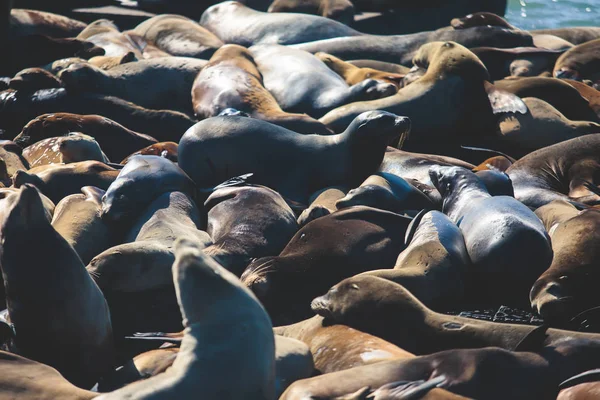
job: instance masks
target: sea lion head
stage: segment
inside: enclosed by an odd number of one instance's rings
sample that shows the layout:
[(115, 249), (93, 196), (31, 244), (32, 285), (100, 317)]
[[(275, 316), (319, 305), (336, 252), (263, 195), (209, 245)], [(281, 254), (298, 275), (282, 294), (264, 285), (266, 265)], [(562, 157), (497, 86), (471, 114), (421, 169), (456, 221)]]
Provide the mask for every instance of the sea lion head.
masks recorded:
[(413, 59), (413, 65), (427, 69), (427, 73), (423, 76), (436, 81), (441, 76), (456, 75), (471, 80), (478, 80), (482, 81), (490, 79), (489, 72), (483, 63), (475, 54), (465, 47), (455, 42), (447, 41), (449, 42), (431, 42), (424, 45), (417, 52)]
[(71, 132), (60, 141), (59, 150), (62, 156), (62, 162), (66, 164), (74, 162), (91, 160), (106, 161), (99, 145), (93, 137), (77, 132)]
[(378, 185), (362, 185), (357, 188), (350, 190), (346, 195), (346, 196), (338, 200), (335, 205), (338, 210), (341, 209), (359, 205), (369, 206), (371, 207), (380, 208), (384, 205), (391, 204), (394, 200), (391, 192)]
[(16, 137), (14, 141), (23, 148), (50, 137), (58, 137), (68, 133), (75, 127), (80, 129), (83, 128), (83, 116), (72, 114), (43, 114), (28, 122), (23, 128), (20, 134)]
[(25, 231), (30, 230), (32, 225), (39, 225), (40, 221), (44, 221), (48, 226), (50, 223), (46, 210), (44, 207), (39, 191), (33, 185), (25, 184), (14, 194), (10, 194), (2, 201), (7, 201), (10, 205), (3, 212), (6, 216), (1, 228), (3, 235), (14, 233), (18, 231)]
[(62, 87), (62, 82), (51, 73), (41, 68), (29, 68), (19, 72), (15, 77), (10, 80), (9, 85), (11, 89), (30, 92), (34, 92), (41, 89), (56, 88)]
[(101, 84), (101, 79), (105, 76), (102, 70), (90, 64), (75, 64), (70, 66), (66, 69), (61, 71), (57, 76), (61, 79), (68, 91), (91, 91), (99, 89)]
[(554, 77), (561, 79), (569, 79), (579, 81), (583, 80), (582, 79), (580, 73), (575, 69), (565, 66), (563, 66), (559, 69), (554, 71)]
[(444, 199), (456, 192), (459, 192), (465, 190), (479, 190), (486, 191), (485, 185), (483, 183), (474, 173), (462, 167), (454, 166), (445, 166), (435, 165), (430, 167), (429, 174), (431, 180), (433, 184), (438, 190)]

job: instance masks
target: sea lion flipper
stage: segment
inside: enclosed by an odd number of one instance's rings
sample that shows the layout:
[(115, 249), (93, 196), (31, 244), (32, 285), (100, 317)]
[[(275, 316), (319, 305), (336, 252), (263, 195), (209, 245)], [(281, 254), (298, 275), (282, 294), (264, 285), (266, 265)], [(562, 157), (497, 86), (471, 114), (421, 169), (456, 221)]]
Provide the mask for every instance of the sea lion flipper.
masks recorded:
[(418, 381), (409, 381), (411, 382), (404, 381), (392, 382), (381, 387), (371, 395), (373, 400), (380, 398), (403, 400), (419, 399), (421, 398), (430, 391), (441, 386), (447, 379), (445, 375), (441, 375), (426, 381), (422, 380)]
[(547, 336), (547, 331), (550, 325), (544, 324), (535, 328), (524, 337), (521, 340), (514, 348), (513, 351), (518, 352), (537, 352), (542, 347)]
[(406, 232), (405, 237), (405, 245), (408, 246), (412, 240), (416, 231), (417, 230), (423, 216), (429, 212), (431, 210), (423, 209), (415, 216), (409, 225)]
[(600, 381), (600, 369), (593, 369), (595, 370), (590, 370), (574, 376), (560, 383), (559, 388), (561, 390), (578, 385), (583, 383), (592, 382), (596, 382)]
[(497, 88), (492, 84), (488, 82), (485, 82), (485, 88), (494, 114), (507, 113), (517, 113), (526, 114), (528, 110), (527, 106), (521, 98), (511, 93)]

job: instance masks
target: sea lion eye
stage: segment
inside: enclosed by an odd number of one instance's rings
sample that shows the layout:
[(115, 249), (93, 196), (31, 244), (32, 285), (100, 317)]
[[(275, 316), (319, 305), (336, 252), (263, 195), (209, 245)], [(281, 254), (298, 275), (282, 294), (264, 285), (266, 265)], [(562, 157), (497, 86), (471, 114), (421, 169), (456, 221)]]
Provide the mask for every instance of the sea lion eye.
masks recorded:
[(352, 284), (350, 287), (355, 290), (359, 290), (359, 286), (356, 284)]

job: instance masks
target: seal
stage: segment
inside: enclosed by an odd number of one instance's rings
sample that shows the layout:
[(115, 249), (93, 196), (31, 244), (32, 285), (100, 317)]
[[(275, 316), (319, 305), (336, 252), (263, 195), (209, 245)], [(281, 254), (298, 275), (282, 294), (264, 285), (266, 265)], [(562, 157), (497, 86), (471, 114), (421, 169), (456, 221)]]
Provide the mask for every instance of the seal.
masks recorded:
[(423, 211), (410, 223), (406, 236), (406, 249), (400, 253), (393, 269), (383, 269), (365, 272), (357, 276), (374, 276), (389, 280), (399, 284), (406, 288), (424, 304), (436, 310), (448, 310), (455, 309), (464, 302), (466, 293), (467, 279), (471, 267), (471, 263), (467, 250), (462, 232), (447, 216), (438, 211)]
[(397, 90), (396, 85), (371, 79), (364, 80), (353, 86), (348, 86), (344, 79), (321, 62), (313, 55), (303, 51), (279, 45), (262, 45), (254, 46), (249, 49), (263, 77), (264, 86), (275, 98), (283, 110), (290, 112), (306, 113), (317, 118), (322, 116), (330, 110), (348, 103), (365, 100), (377, 99), (395, 94)]
[(214, 190), (204, 203), (204, 207), (208, 215), (208, 221), (206, 230), (215, 244), (204, 250), (205, 254), (211, 255), (225, 268), (238, 277), (242, 274), (252, 259), (278, 255), (298, 230), (296, 219), (293, 211), (278, 193), (267, 187), (255, 185), (227, 186)]
[[(536, 215), (518, 200), (508, 196), (491, 196), (480, 179), (473, 173), (463, 168), (453, 167), (431, 166), (430, 177), (434, 185), (442, 195), (443, 201), (442, 211), (459, 226), (463, 233), (467, 250), (473, 265), (471, 277), (473, 282), (469, 291), (480, 301), (487, 301), (494, 303), (520, 305), (526, 301), (530, 288), (535, 281), (548, 267), (552, 260), (552, 250), (546, 230)], [(510, 293), (506, 291), (507, 286), (511, 288)]]
[(263, 78), (251, 54), (246, 48), (236, 45), (225, 45), (217, 51), (195, 79), (192, 89), (192, 98), (194, 113), (199, 119), (203, 119), (219, 115), (225, 109), (232, 108), (245, 113), (254, 118), (260, 119), (299, 133), (309, 133), (328, 134), (332, 133), (323, 124), (305, 114), (297, 114), (287, 113), (283, 111), (273, 96), (263, 85)]
[[(531, 289), (530, 297), (532, 308), (542, 316), (546, 322), (560, 326), (583, 311), (600, 305), (600, 299), (597, 295), (592, 283), (597, 270), (597, 244), (600, 240), (600, 235), (596, 233), (600, 224), (600, 210), (594, 209), (578, 210), (572, 205), (563, 201), (555, 201), (537, 209), (536, 213), (542, 220), (551, 237), (554, 256), (550, 267), (540, 276)], [(556, 207), (560, 213), (560, 218), (545, 218), (547, 214), (557, 215)]]
[(104, 190), (88, 186), (81, 189), (81, 193), (68, 196), (63, 199), (57, 204), (52, 220), (52, 226), (73, 248), (77, 253), (84, 264), (89, 263), (92, 258), (108, 248), (113, 244), (114, 240), (111, 229), (100, 217), (102, 196), (106, 193)]
[(163, 157), (175, 163), (178, 161), (178, 144), (174, 142), (162, 142), (153, 144), (131, 154), (121, 161), (121, 164), (125, 165), (131, 158), (137, 155), (154, 155)]
[(16, 172), (13, 178), (14, 187), (18, 188), (27, 183), (36, 187), (56, 204), (66, 196), (79, 193), (81, 188), (87, 186), (93, 186), (103, 190), (107, 190), (109, 186), (117, 177), (120, 171), (98, 161), (85, 161), (69, 164), (55, 164), (47, 165), (31, 169), (27, 172), (21, 170)]
[(471, 14), (467, 15), (461, 18), (453, 18), (450, 23), (450, 26), (454, 29), (465, 29), (474, 27), (479, 26), (494, 26), (501, 27), (513, 30), (517, 30), (519, 29), (509, 23), (505, 19), (500, 16), (490, 12), (478, 12)]
[(135, 218), (141, 210), (160, 195), (167, 192), (178, 191), (191, 194), (196, 193), (194, 184), (182, 169), (166, 158), (151, 155), (145, 156), (139, 155), (132, 158), (123, 168), (114, 182), (110, 184), (102, 201), (102, 210), (101, 215), (103, 219), (114, 223)]
[(28, 68), (17, 73), (9, 82), (9, 88), (15, 90), (25, 92), (33, 93), (39, 89), (56, 88), (62, 87), (62, 82), (55, 76), (46, 70), (39, 68)]
[(79, 132), (92, 137), (96, 140), (107, 157), (112, 160), (121, 160), (142, 148), (156, 144), (157, 140), (150, 136), (133, 131), (105, 117), (98, 115), (82, 115), (67, 113), (58, 113), (54, 114), (43, 114), (30, 121), (16, 137), (14, 141), (24, 148), (46, 139), (63, 136), (71, 132)]
[(310, 206), (304, 210), (301, 213), (297, 220), (299, 227), (302, 227), (313, 220), (337, 211), (336, 202), (347, 194), (348, 189), (341, 187), (328, 187), (320, 190), (312, 194), (309, 199)]
[[(73, 65), (62, 71), (58, 75), (68, 90), (87, 91), (118, 97), (149, 109), (171, 109), (192, 115), (191, 103), (192, 104), (190, 88), (199, 72), (207, 61), (190, 58), (163, 57), (119, 65), (107, 71), (102, 70), (88, 64)], [(150, 81), (158, 83), (163, 81), (163, 85), (156, 84), (149, 86), (143, 84)]]
[(328, 54), (319, 52), (314, 55), (318, 58), (332, 70), (342, 77), (348, 85), (355, 85), (365, 80), (370, 79), (391, 83), (398, 87), (406, 74), (393, 73), (383, 70), (383, 71), (368, 67), (359, 67), (355, 65)]
[[(149, 395), (176, 398), (188, 397), (198, 389), (210, 397), (223, 397), (273, 400), (275, 396), (275, 346), (271, 322), (265, 310), (253, 294), (239, 282), (237, 278), (208, 256), (202, 253), (201, 247), (189, 240), (180, 239), (176, 245), (176, 260), (173, 266), (173, 276), (177, 298), (183, 317), (183, 323), (186, 328), (179, 353), (171, 369), (164, 373), (144, 381), (134, 383), (114, 392), (100, 396), (98, 400), (117, 399)], [(235, 385), (231, 385), (228, 375), (234, 371), (239, 377)]]
[(276, 0), (268, 7), (268, 12), (273, 13), (280, 13), (284, 12), (293, 13), (300, 13), (318, 15), (330, 19), (335, 20), (347, 25), (351, 25), (354, 21), (354, 6), (352, 2), (348, 0)]
[(556, 61), (564, 52), (564, 50), (553, 50), (535, 47), (519, 47), (510, 49), (487, 47), (478, 47), (470, 50), (484, 63), (488, 71), (492, 80), (498, 80), (509, 76), (513, 77), (518, 76), (537, 76), (546, 72), (550, 73), (553, 69)]
[(572, 139), (546, 147), (531, 153), (518, 160), (506, 171), (514, 185), (515, 198), (531, 208), (536, 209), (554, 200), (561, 200), (580, 203), (594, 203), (600, 200), (599, 196), (588, 188), (588, 182), (598, 184), (596, 177), (600, 160), (597, 153), (600, 148), (600, 135), (593, 134)]
[(64, 136), (45, 139), (23, 149), (23, 156), (28, 162), (31, 168), (52, 164), (61, 163), (66, 164), (76, 162), (93, 160), (108, 163), (109, 161), (102, 151), (99, 145), (93, 137), (77, 132), (73, 132)]
[(313, 221), (299, 230), (277, 257), (267, 257), (253, 261), (244, 272), (241, 278), (244, 284), (251, 288), (266, 308), (276, 324), (296, 322), (309, 316), (310, 312), (309, 308), (310, 300), (333, 284), (347, 277), (376, 268), (392, 268), (399, 253), (404, 248), (403, 239), (411, 219), (390, 212), (362, 206), (357, 206), (336, 212)]
[(414, 355), (390, 343), (376, 337), (342, 325), (327, 325), (319, 315), (292, 325), (277, 327), (273, 331), (278, 335), (299, 340), (308, 345), (313, 356), (316, 370), (321, 374), (326, 374), (360, 366), (396, 359), (412, 358)]
[(596, 82), (600, 80), (600, 73), (598, 72), (600, 68), (600, 58), (598, 54), (600, 51), (600, 38), (576, 46), (568, 50), (558, 58), (554, 67), (553, 75), (558, 78), (574, 79), (580, 81), (586, 79)]
[(339, 37), (357, 37), (363, 34), (337, 21), (319, 16), (294, 13), (267, 13), (256, 11), (236, 1), (225, 1), (208, 8), (201, 16), (200, 25), (212, 32), (225, 43), (238, 44), (247, 47), (258, 44), (274, 44), (287, 45)]
[(196, 22), (181, 15), (163, 14), (148, 19), (141, 23), (131, 31), (125, 31), (129, 35), (134, 34), (158, 47), (161, 50), (174, 56), (187, 57), (192, 57), (202, 59), (207, 59), (211, 57), (215, 51), (225, 44), (210, 31), (206, 29)]
[[(76, 252), (52, 227), (46, 216), (40, 196), (34, 186), (24, 185), (18, 194), (7, 199), (10, 204), (6, 209), (0, 233), (3, 243), (3, 249), (0, 259), (5, 287), (8, 312), (17, 333), (15, 340), (21, 355), (37, 360), (55, 368), (74, 384), (81, 387), (91, 387), (97, 382), (98, 378), (113, 366), (113, 340), (109, 309), (101, 291), (89, 276)], [(29, 252), (22, 252), (22, 240), (32, 240)], [(65, 348), (77, 348), (78, 352), (64, 352)], [(31, 275), (36, 276), (40, 280), (32, 280)]]
[[(338, 185), (357, 185), (376, 170), (382, 159), (387, 143), (407, 134), (410, 128), (409, 119), (385, 112), (376, 111), (359, 115), (345, 132), (337, 135), (303, 135), (260, 120), (235, 116), (215, 117), (200, 122), (185, 133), (180, 142), (178, 159), (181, 167), (199, 187), (212, 187), (232, 177), (252, 172), (258, 183), (272, 188), (288, 199), (304, 203), (310, 194), (321, 188)], [(293, 178), (280, 172), (293, 165), (295, 170)], [(247, 148), (253, 148), (252, 157), (248, 157)], [(279, 167), (275, 170), (271, 169), (272, 164)]]

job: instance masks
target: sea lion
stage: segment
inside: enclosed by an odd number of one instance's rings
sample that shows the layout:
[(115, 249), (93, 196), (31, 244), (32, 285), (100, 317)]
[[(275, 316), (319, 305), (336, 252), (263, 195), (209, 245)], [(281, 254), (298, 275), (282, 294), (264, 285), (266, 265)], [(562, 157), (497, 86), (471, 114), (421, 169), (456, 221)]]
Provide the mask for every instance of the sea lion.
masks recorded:
[[(81, 63), (88, 63), (89, 61), (82, 58), (76, 57), (70, 57), (66, 58), (60, 59), (47, 64), (42, 67), (45, 70), (53, 74), (53, 75), (57, 75), (62, 69), (66, 69), (71, 65)], [(91, 58), (103, 57), (101, 56), (95, 56)]]
[(600, 298), (598, 298), (593, 284), (595, 275), (599, 269), (596, 263), (598, 258), (596, 254), (600, 237), (597, 233), (600, 225), (600, 210), (590, 209), (580, 211), (570, 204), (560, 201), (554, 201), (536, 210), (536, 214), (542, 218), (547, 212), (547, 208), (553, 215), (556, 202), (560, 208), (570, 210), (562, 212), (562, 218), (557, 221), (551, 220), (553, 225), (545, 224), (546, 228), (550, 234), (554, 255), (551, 266), (540, 276), (531, 289), (530, 297), (532, 308), (541, 315), (547, 323), (561, 324), (568, 321), (580, 312), (600, 305)]
[(548, 34), (560, 37), (575, 45), (577, 45), (600, 38), (600, 27), (566, 27), (562, 28), (546, 29), (531, 30), (532, 35)]
[(518, 160), (506, 171), (513, 183), (515, 194), (515, 198), (531, 208), (536, 209), (554, 200), (562, 200), (582, 203), (597, 202), (600, 197), (587, 187), (588, 181), (595, 184), (600, 183), (595, 179), (600, 163), (598, 153), (600, 146), (600, 135), (592, 134), (572, 139), (546, 147), (531, 153)]
[(171, 161), (163, 157), (150, 155), (146, 156), (139, 155), (132, 158), (123, 168), (114, 182), (110, 185), (102, 199), (102, 218), (112, 222), (129, 220), (139, 214), (142, 208), (146, 206), (160, 195), (167, 192), (178, 191), (195, 195), (195, 185), (184, 171)]
[(593, 82), (600, 80), (600, 39), (596, 39), (591, 41), (580, 44), (568, 50), (558, 58), (554, 67), (553, 76), (560, 78), (572, 79), (580, 81), (585, 79), (589, 79)]
[(489, 170), (496, 170), (504, 172), (512, 165), (514, 161), (512, 161), (509, 157), (505, 156), (495, 156), (487, 159), (471, 170), (477, 173), (477, 172)]
[(31, 35), (45, 35), (56, 38), (67, 38), (77, 36), (87, 25), (83, 22), (61, 15), (53, 13), (36, 10), (13, 8), (10, 12), (10, 22), (8, 25), (10, 29), (10, 35), (15, 38)]
[(348, 85), (355, 85), (367, 79), (372, 79), (391, 83), (398, 87), (405, 75), (405, 74), (392, 73), (367, 67), (360, 68), (355, 65), (328, 54), (319, 52), (314, 55), (318, 58), (332, 70), (342, 77)]
[(3, 183), (7, 183), (10, 187), (10, 180), (18, 170), (29, 170), (29, 165), (26, 159), (22, 155), (22, 148), (17, 143), (10, 141), (0, 141), (0, 181)]
[(58, 88), (62, 87), (62, 82), (55, 76), (46, 70), (39, 68), (28, 68), (17, 73), (9, 82), (9, 88), (19, 91), (21, 91), (33, 93), (39, 89)]
[(263, 78), (250, 52), (246, 48), (236, 45), (225, 45), (215, 52), (209, 62), (196, 77), (192, 89), (192, 98), (194, 113), (199, 119), (203, 119), (219, 115), (225, 109), (232, 108), (248, 114), (249, 116), (282, 126), (295, 132), (304, 133), (330, 134), (331, 132), (321, 123), (305, 114), (295, 114), (284, 112), (270, 92), (263, 85)]
[(92, 258), (108, 248), (114, 243), (113, 233), (110, 227), (100, 218), (101, 206), (101, 199), (105, 192), (104, 190), (89, 186), (81, 188), (81, 193), (68, 196), (61, 200), (56, 206), (52, 221), (52, 226), (73, 248), (76, 251), (83, 263), (87, 265)]
[(144, 58), (141, 49), (136, 46), (133, 40), (120, 32), (118, 28), (113, 22), (106, 19), (100, 19), (91, 23), (82, 31), (77, 36), (78, 39), (85, 40), (94, 44), (99, 47), (103, 48), (105, 52), (104, 56), (117, 57), (121, 57), (131, 52), (139, 59)]
[[(109, 70), (119, 65), (137, 61), (139, 60), (133, 52), (129, 52), (122, 56), (99, 56), (93, 57), (86, 62), (97, 67), (103, 70)], [(59, 68), (58, 64), (53, 64), (59, 69), (56, 73), (60, 72), (60, 70), (68, 68), (71, 64), (76, 64), (76, 61), (67, 65), (61, 65)]]
[[(370, 68), (390, 73), (403, 75), (409, 72), (410, 68), (406, 67), (402, 65), (388, 62), (384, 62), (375, 60), (364, 59), (352, 60), (345, 61), (359, 68)], [(321, 54), (327, 54), (326, 52)]]
[(492, 80), (498, 80), (509, 76), (513, 77), (520, 76), (538, 76), (545, 72), (551, 72), (554, 66), (556, 61), (564, 51), (560, 50), (555, 50), (543, 49), (535, 47), (519, 47), (510, 49), (487, 47), (478, 47), (471, 50), (484, 64), (488, 70)]
[[(176, 246), (176, 260), (173, 266), (173, 278), (184, 324), (186, 328), (180, 351), (171, 369), (165, 373), (141, 382), (137, 382), (117, 391), (100, 396), (99, 400), (128, 398), (137, 399), (163, 397), (168, 398), (181, 398), (190, 396), (192, 392), (200, 391), (207, 397), (214, 398), (221, 397), (271, 400), (275, 398), (275, 348), (271, 322), (267, 314), (254, 295), (240, 283), (238, 279), (201, 251), (200, 247), (189, 240), (180, 239)], [(238, 377), (234, 386), (228, 378), (234, 369)]]
[[(46, 217), (38, 191), (33, 186), (24, 185), (17, 196), (6, 199), (11, 203), (6, 211), (0, 232), (3, 243), (1, 262), (8, 311), (16, 333), (16, 344), (21, 355), (43, 362), (55, 368), (64, 375), (66, 379), (78, 386), (90, 388), (95, 384), (100, 376), (112, 367), (114, 352), (109, 309), (102, 293), (87, 273), (76, 252), (52, 227)], [(23, 241), (30, 241), (29, 251), (23, 251)], [(78, 350), (65, 352), (66, 348)], [(32, 274), (39, 278), (32, 281)]]
[(514, 197), (514, 189), (509, 176), (503, 171), (492, 168), (487, 170), (477, 171), (473, 171), (484, 185), (489, 194), (493, 196), (507, 196)]
[(585, 99), (589, 101), (589, 105), (592, 110), (600, 117), (600, 91), (584, 83), (578, 81), (566, 79), (562, 81), (567, 83), (576, 89)]
[[(39, 194), (42, 202), (47, 220), (50, 222), (52, 221), (55, 209), (55, 205), (50, 199), (40, 192)], [(0, 188), (0, 199), (5, 199), (20, 192), (19, 188), (11, 187), (6, 187), (4, 188)], [(5, 299), (1, 299), (2, 302)], [(7, 204), (6, 202), (3, 204)]]
[(225, 44), (210, 31), (206, 29), (196, 22), (181, 15), (166, 14), (156, 16), (146, 20), (130, 31), (125, 32), (135, 34), (158, 47), (160, 49), (174, 56), (199, 58), (206, 59), (210, 58), (217, 49)]
[(358, 206), (342, 210), (312, 221), (299, 230), (277, 257), (268, 257), (256, 260), (247, 267), (241, 278), (245, 285), (251, 288), (269, 312), (271, 317), (279, 324), (284, 320), (287, 324), (309, 316), (308, 306), (311, 299), (331, 284), (358, 273), (377, 268), (391, 268), (400, 252), (404, 249), (403, 237), (411, 219), (390, 212), (362, 206)]
[(452, 309), (464, 302), (468, 276), (471, 268), (471, 263), (467, 250), (462, 232), (447, 216), (438, 211), (423, 211), (411, 222), (406, 235), (406, 249), (400, 253), (393, 269), (382, 269), (365, 272), (357, 276), (374, 276), (386, 279), (402, 285), (427, 306), (436, 310), (447, 310)]
[(330, 69), (316, 57), (307, 52), (279, 45), (262, 45), (254, 46), (249, 49), (262, 75), (265, 88), (270, 91), (284, 111), (306, 113), (316, 118), (321, 117), (329, 111), (345, 104), (358, 101), (378, 99), (392, 95), (397, 92), (396, 85), (371, 79), (364, 80), (353, 86), (349, 86), (342, 77)]
[(341, 187), (329, 187), (320, 190), (312, 194), (309, 199), (310, 206), (304, 210), (302, 212), (298, 218), (298, 223), (299, 227), (302, 227), (313, 220), (332, 213), (333, 212), (337, 211), (336, 202), (345, 196), (348, 191), (348, 189)]
[(153, 144), (131, 154), (121, 161), (121, 164), (125, 165), (131, 158), (137, 155), (155, 155), (163, 157), (175, 163), (178, 161), (178, 144), (174, 142), (162, 142)]
[(66, 164), (76, 162), (93, 160), (108, 163), (109, 161), (102, 151), (99, 145), (93, 137), (77, 132), (73, 132), (64, 136), (45, 139), (23, 149), (23, 156), (28, 162), (31, 168), (51, 164), (62, 163)]
[(268, 12), (273, 13), (281, 13), (285, 12), (292, 13), (300, 13), (317, 15), (341, 22), (342, 24), (351, 25), (354, 21), (354, 6), (352, 2), (348, 0), (276, 0), (268, 7)]
[(116, 161), (120, 160), (140, 149), (155, 144), (157, 140), (150, 136), (135, 132), (105, 117), (98, 115), (80, 115), (68, 113), (57, 113), (55, 114), (43, 114), (30, 121), (16, 137), (14, 141), (24, 148), (48, 138), (63, 136), (71, 132), (79, 132), (92, 137), (97, 141), (103, 151), (109, 159)]
[(454, 29), (465, 29), (477, 26), (494, 26), (501, 27), (513, 30), (517, 30), (519, 29), (509, 23), (505, 19), (500, 16), (490, 12), (479, 12), (467, 15), (461, 18), (453, 18), (450, 23), (450, 26)]
[(252, 259), (277, 255), (281, 252), (297, 231), (298, 227), (294, 213), (281, 196), (273, 190), (263, 186), (253, 185), (242, 185), (230, 187), (226, 186), (213, 191), (204, 204), (208, 217), (208, 221), (206, 230), (213, 240), (214, 244), (206, 249), (205, 253), (212, 256), (225, 268), (238, 277), (242, 274)]
[(496, 147), (518, 158), (522, 157), (536, 150), (578, 137), (594, 133), (600, 133), (600, 124), (589, 121), (573, 121), (568, 119), (549, 103), (534, 97), (522, 99), (527, 107), (527, 112), (523, 114), (518, 113), (502, 115), (498, 120), (499, 137), (494, 141)]
[(291, 325), (274, 328), (274, 332), (278, 335), (302, 341), (308, 345), (313, 355), (315, 368), (321, 375), (361, 366), (394, 359), (412, 358), (414, 355), (390, 343), (376, 337), (343, 325), (329, 325), (324, 323), (323, 317), (315, 316), (306, 320)]
[[(191, 88), (196, 77), (207, 61), (191, 58), (164, 57), (124, 64), (105, 71), (87, 64), (73, 65), (59, 73), (59, 77), (63, 82), (68, 90), (87, 91), (118, 97), (150, 109), (171, 109), (192, 115)], [(163, 83), (163, 85), (155, 84), (150, 86), (143, 84), (148, 82)]]
[(267, 13), (256, 11), (236, 1), (225, 1), (208, 8), (202, 15), (200, 19), (200, 25), (214, 33), (222, 42), (238, 44), (247, 47), (258, 44), (274, 44), (287, 45), (337, 37), (358, 36), (363, 34), (339, 22), (319, 16), (294, 13)]
[[(329, 186), (358, 184), (374, 171), (380, 163), (387, 144), (400, 136), (406, 135), (410, 128), (410, 120), (385, 112), (376, 111), (360, 115), (345, 132), (337, 135), (303, 135), (263, 121), (249, 118), (232, 116), (211, 118), (200, 122), (185, 133), (180, 142), (179, 151), (179, 165), (199, 187), (212, 187), (232, 177), (252, 172), (258, 183), (272, 188), (291, 200), (305, 202), (309, 195), (318, 189)], [(251, 159), (246, 156), (247, 146), (254, 149)], [(286, 172), (291, 165), (295, 166), (293, 178)], [(331, 168), (331, 161), (335, 159), (335, 169)], [(278, 165), (278, 169), (273, 170), (272, 165)]]
[[(431, 166), (430, 177), (443, 199), (443, 212), (460, 227), (463, 233), (467, 250), (473, 265), (471, 277), (473, 282), (469, 291), (480, 301), (489, 301), (493, 303), (520, 305), (525, 301), (533, 283), (548, 267), (552, 260), (552, 250), (546, 230), (536, 215), (523, 204), (509, 196), (491, 196), (480, 179), (473, 173), (463, 168), (453, 167)], [(510, 293), (505, 289), (510, 287)]]
[(71, 93), (62, 88), (41, 90), (31, 95), (18, 95), (13, 91), (0, 92), (0, 129), (5, 129), (7, 139), (12, 138), (18, 134), (28, 122), (43, 114), (52, 113), (70, 113), (86, 115), (92, 115), (99, 114), (131, 129), (151, 136), (161, 141), (178, 141), (186, 130), (196, 122), (185, 114), (170, 110), (151, 110), (115, 97), (92, 93)]
[(36, 187), (56, 204), (62, 199), (69, 195), (79, 193), (81, 188), (87, 186), (93, 186), (103, 190), (107, 190), (111, 183), (115, 181), (120, 171), (98, 161), (84, 161), (70, 164), (54, 164), (37, 167), (26, 172), (21, 170), (16, 172), (13, 178), (14, 186), (18, 188), (27, 183)]
[(600, 382), (588, 382), (580, 384), (561, 390), (556, 400), (592, 400), (600, 395)]
[(432, 209), (436, 207), (425, 194), (400, 177), (392, 174), (382, 172), (369, 176), (358, 188), (350, 190), (345, 197), (337, 201), (335, 205), (338, 210), (358, 205), (362, 205), (381, 209), (397, 213), (402, 213), (408, 211), (420, 211), (424, 209)]
[(546, 34), (538, 34), (533, 36), (533, 43), (535, 47), (548, 49), (549, 50), (556, 50), (565, 51), (575, 46), (575, 45), (557, 36)]

